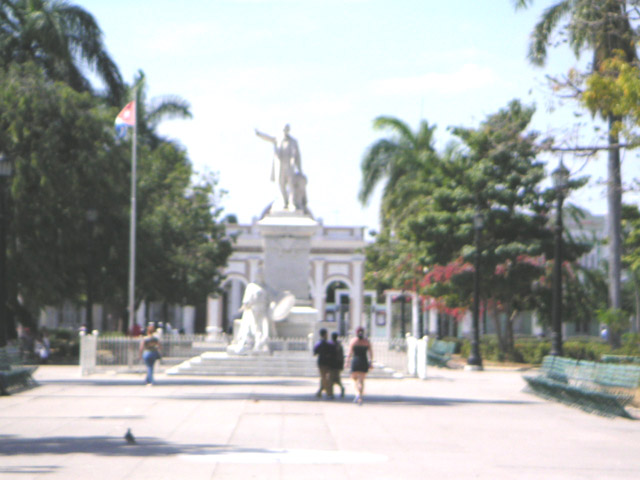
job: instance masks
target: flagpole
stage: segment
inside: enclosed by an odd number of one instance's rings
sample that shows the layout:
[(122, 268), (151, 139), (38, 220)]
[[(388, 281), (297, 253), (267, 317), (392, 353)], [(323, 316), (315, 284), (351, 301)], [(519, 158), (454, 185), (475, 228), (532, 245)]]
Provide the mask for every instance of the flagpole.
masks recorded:
[(134, 120), (132, 146), (131, 179), (131, 202), (130, 225), (130, 248), (129, 271), (129, 329), (135, 325), (135, 270), (136, 248), (136, 204), (137, 164), (137, 100), (134, 106)]

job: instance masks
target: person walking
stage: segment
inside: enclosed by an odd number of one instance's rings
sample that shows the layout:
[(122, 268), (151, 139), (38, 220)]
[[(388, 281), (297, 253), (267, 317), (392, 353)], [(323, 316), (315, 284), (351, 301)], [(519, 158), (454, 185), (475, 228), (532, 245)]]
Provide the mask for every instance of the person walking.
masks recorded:
[(153, 385), (154, 381), (154, 363), (161, 358), (161, 346), (159, 338), (155, 333), (155, 326), (150, 324), (147, 328), (147, 333), (140, 342), (140, 347), (139, 349), (140, 357), (144, 362), (147, 368), (146, 383), (147, 387)]
[(349, 350), (346, 363), (351, 365), (351, 374), (357, 393), (354, 402), (362, 406), (364, 391), (364, 384), (367, 373), (373, 361), (373, 355), (371, 345), (369, 341), (365, 336), (363, 327), (356, 328), (356, 337), (352, 339), (349, 346)]
[[(331, 381), (332, 385), (338, 385), (341, 390), (341, 397), (343, 398), (345, 393), (345, 389), (341, 381), (341, 372), (344, 367), (344, 350), (338, 338), (338, 332), (333, 332), (331, 335), (331, 339), (330, 344), (334, 345), (335, 349), (333, 358), (331, 364)], [(315, 397), (320, 397), (323, 390), (322, 377)]]
[(335, 346), (328, 341), (328, 334), (326, 328), (321, 328), (319, 332), (320, 339), (316, 344), (313, 351), (318, 357), (318, 366), (320, 377), (321, 389), (316, 393), (316, 397), (320, 398), (322, 390), (324, 390), (328, 399), (333, 399), (333, 385), (331, 373), (335, 360)]
[(345, 389), (341, 381), (341, 373), (344, 367), (344, 363), (345, 359), (344, 354), (344, 350), (340, 341), (338, 332), (332, 332), (331, 337), (331, 342), (335, 347), (334, 363), (331, 371), (332, 385), (339, 385), (341, 392), (341, 398), (343, 398), (345, 393)]

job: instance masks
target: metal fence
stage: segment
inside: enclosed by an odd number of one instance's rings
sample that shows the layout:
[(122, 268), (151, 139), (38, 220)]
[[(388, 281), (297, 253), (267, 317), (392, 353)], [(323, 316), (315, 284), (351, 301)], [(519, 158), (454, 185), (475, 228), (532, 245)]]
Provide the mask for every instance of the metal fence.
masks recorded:
[[(140, 360), (140, 338), (115, 336), (83, 335), (80, 340), (80, 363), (82, 375), (89, 375), (100, 371), (131, 372), (144, 372), (144, 366)], [(164, 334), (161, 338), (162, 362), (157, 369), (169, 368), (184, 361), (207, 352), (218, 351), (225, 351), (231, 341), (230, 337), (224, 334), (213, 336), (209, 334), (196, 335), (174, 334)], [(407, 340), (403, 338), (389, 340), (388, 339), (370, 339), (372, 346), (375, 365), (403, 373), (407, 373)], [(277, 356), (295, 355), (306, 351), (311, 352), (313, 345), (313, 336), (294, 338), (274, 338), (269, 340), (269, 347), (272, 355)], [(346, 351), (347, 344), (343, 342)]]
[(407, 343), (405, 338), (395, 338), (390, 340), (384, 339), (369, 339), (372, 345), (374, 364), (391, 369), (400, 373), (406, 373), (407, 369)]
[[(132, 337), (85, 335), (80, 338), (80, 363), (82, 374), (85, 375), (105, 370), (126, 371), (136, 372), (145, 370), (140, 360), (140, 346), (141, 338)], [(162, 366), (171, 366), (206, 352), (224, 350), (228, 343), (227, 337), (223, 335), (216, 336), (206, 335), (166, 334), (161, 337), (162, 351)]]

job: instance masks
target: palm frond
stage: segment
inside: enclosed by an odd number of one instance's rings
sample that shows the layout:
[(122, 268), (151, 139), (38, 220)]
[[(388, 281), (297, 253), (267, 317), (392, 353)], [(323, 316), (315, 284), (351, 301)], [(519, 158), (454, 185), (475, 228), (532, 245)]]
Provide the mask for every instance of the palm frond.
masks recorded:
[(525, 9), (532, 5), (533, 4), (533, 0), (512, 0), (514, 5), (514, 8), (517, 10), (521, 9)]
[(389, 164), (393, 156), (393, 152), (397, 151), (398, 145), (394, 142), (387, 139), (382, 139), (370, 146), (362, 160), (361, 165), (362, 178), (360, 192), (359, 190), (358, 198), (363, 205), (369, 201), (374, 189), (378, 184), (388, 173)]
[(546, 9), (543, 14), (540, 20), (536, 25), (532, 34), (531, 42), (529, 48), (528, 58), (534, 64), (540, 66), (544, 65), (547, 57), (547, 47), (550, 43), (552, 34), (564, 16), (571, 12), (572, 4), (572, 0), (564, 0)]
[(191, 119), (193, 116), (191, 112), (191, 107), (188, 101), (174, 95), (167, 95), (160, 97), (155, 97), (147, 106), (146, 118), (150, 126), (155, 126), (162, 121), (173, 119)]
[(397, 141), (400, 143), (404, 143), (415, 144), (415, 137), (409, 126), (402, 121), (394, 117), (386, 116), (378, 116), (374, 121), (373, 125), (375, 130), (392, 130), (398, 137)]

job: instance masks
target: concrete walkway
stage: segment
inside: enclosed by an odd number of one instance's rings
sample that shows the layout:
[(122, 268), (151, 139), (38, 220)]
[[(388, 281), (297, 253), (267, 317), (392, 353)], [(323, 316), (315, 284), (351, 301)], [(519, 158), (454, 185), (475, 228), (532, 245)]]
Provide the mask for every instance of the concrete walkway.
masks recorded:
[[(640, 471), (640, 422), (600, 417), (538, 398), (523, 391), (524, 385), (520, 372), (504, 371), (471, 372), (430, 368), (428, 380), (368, 380), (364, 406), (352, 404), (353, 390), (347, 383), (347, 398), (330, 401), (314, 399), (317, 382), (306, 378), (203, 378), (158, 376), (158, 386), (143, 387), (141, 375), (103, 375), (80, 378), (78, 367), (44, 366), (35, 373), (41, 386), (0, 399), (0, 478), (25, 480), (33, 478), (98, 480), (103, 479), (368, 479), (637, 479)], [(123, 437), (130, 427), (138, 442), (128, 446)]]

